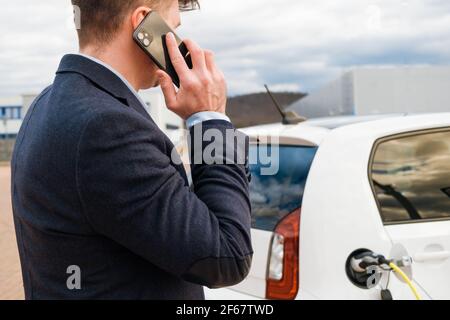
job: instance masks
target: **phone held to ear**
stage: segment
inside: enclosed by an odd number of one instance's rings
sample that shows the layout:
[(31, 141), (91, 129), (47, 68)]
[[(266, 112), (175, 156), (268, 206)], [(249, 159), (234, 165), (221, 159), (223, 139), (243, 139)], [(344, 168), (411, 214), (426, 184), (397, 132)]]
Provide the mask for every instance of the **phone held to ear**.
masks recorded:
[(168, 25), (160, 15), (156, 11), (151, 11), (138, 26), (133, 34), (133, 39), (139, 46), (153, 61), (158, 67), (166, 72), (172, 79), (174, 84), (178, 87), (180, 87), (180, 80), (172, 64), (168, 51), (165, 38), (168, 33), (172, 32), (174, 35), (179, 46), (180, 51), (184, 58), (189, 68), (192, 68), (192, 62), (190, 54), (183, 42)]

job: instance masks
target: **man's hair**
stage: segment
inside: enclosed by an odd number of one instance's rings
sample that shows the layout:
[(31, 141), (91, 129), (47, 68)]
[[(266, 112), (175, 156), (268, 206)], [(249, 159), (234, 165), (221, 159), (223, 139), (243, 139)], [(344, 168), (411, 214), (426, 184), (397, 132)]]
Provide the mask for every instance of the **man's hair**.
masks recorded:
[[(129, 13), (141, 5), (148, 5), (155, 9), (160, 9), (167, 6), (168, 0), (71, 0), (73, 5), (77, 7), (75, 13), (81, 15), (75, 19), (81, 24), (77, 29), (80, 47), (84, 47), (88, 44), (93, 43), (102, 44), (111, 41)], [(185, 11), (199, 8), (199, 4), (198, 0), (179, 0), (180, 10)]]

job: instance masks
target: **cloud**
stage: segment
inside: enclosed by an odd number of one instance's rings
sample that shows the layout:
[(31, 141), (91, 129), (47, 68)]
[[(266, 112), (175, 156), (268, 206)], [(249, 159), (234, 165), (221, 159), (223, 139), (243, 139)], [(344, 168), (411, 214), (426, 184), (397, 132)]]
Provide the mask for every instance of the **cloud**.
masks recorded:
[[(219, 65), (227, 76), (231, 94), (262, 91), (264, 82), (279, 90), (301, 90), (310, 91), (319, 87), (349, 68), (360, 65), (424, 64), (450, 64), (450, 2), (446, 0), (403, 0), (398, 1), (384, 0), (276, 0), (232, 0), (224, 1), (202, 0), (202, 11), (185, 13), (179, 33), (183, 36), (193, 38), (203, 46), (216, 52)], [(36, 1), (19, 0), (2, 4), (0, 15), (2, 33), (0, 37), (0, 96), (8, 96), (33, 91), (39, 91), (51, 82), (60, 59), (64, 53), (77, 51), (75, 29), (68, 23), (71, 19), (69, 0), (46, 0)]]
[(190, 13), (184, 20), (183, 31), (200, 42), (203, 46), (211, 48), (218, 52), (219, 64), (225, 69), (233, 92), (247, 92), (262, 87), (264, 82), (276, 87), (300, 88), (310, 91), (322, 85), (349, 68), (360, 65), (433, 64), (448, 64), (450, 60), (450, 32), (450, 6), (448, 1), (440, 0), (418, 0), (400, 1), (378, 0), (344, 0), (340, 1), (324, 0), (309, 1), (305, 0), (283, 0), (273, 1), (248, 0), (244, 1), (229, 1), (218, 4), (212, 1), (204, 1), (202, 12)]
[(74, 28), (67, 23), (71, 15), (71, 9), (69, 5), (70, 1), (52, 0), (34, 1), (19, 0), (12, 2), (3, 3), (0, 13), (0, 23), (2, 31), (0, 35), (0, 97), (32, 92), (39, 92), (52, 81), (60, 59), (65, 53), (76, 51), (76, 34)]

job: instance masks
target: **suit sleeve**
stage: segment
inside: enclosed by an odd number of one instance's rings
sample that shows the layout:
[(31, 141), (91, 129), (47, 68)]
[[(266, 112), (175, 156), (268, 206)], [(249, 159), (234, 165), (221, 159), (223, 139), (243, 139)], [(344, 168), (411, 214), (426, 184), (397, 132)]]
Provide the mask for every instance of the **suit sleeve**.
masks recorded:
[[(214, 153), (215, 162), (207, 164), (202, 161), (192, 165), (193, 191), (185, 184), (184, 179), (172, 164), (163, 136), (148, 120), (122, 112), (110, 112), (95, 117), (89, 121), (80, 140), (77, 164), (77, 181), (80, 198), (88, 220), (97, 232), (115, 241), (162, 269), (187, 281), (213, 288), (235, 285), (243, 280), (248, 274), (252, 260), (250, 204), (248, 190), (248, 166), (244, 164), (221, 164), (220, 157), (224, 160), (231, 155), (235, 160), (240, 152), (248, 160), (248, 140), (233, 147), (224, 138), (224, 153)], [(197, 126), (191, 128), (191, 156), (207, 151), (208, 143), (197, 143), (206, 127), (218, 132), (235, 131), (231, 124), (223, 120), (204, 122), (201, 129)]]

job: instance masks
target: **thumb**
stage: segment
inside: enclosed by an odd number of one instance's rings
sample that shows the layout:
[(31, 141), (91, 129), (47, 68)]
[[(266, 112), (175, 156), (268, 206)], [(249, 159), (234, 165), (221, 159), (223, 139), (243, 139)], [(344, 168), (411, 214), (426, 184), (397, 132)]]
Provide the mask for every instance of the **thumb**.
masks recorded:
[(169, 75), (165, 72), (161, 70), (160, 69), (157, 73), (157, 74), (161, 88), (165, 98), (166, 104), (169, 109), (174, 109), (176, 106), (177, 101), (176, 97), (177, 93), (174, 87), (172, 80)]

